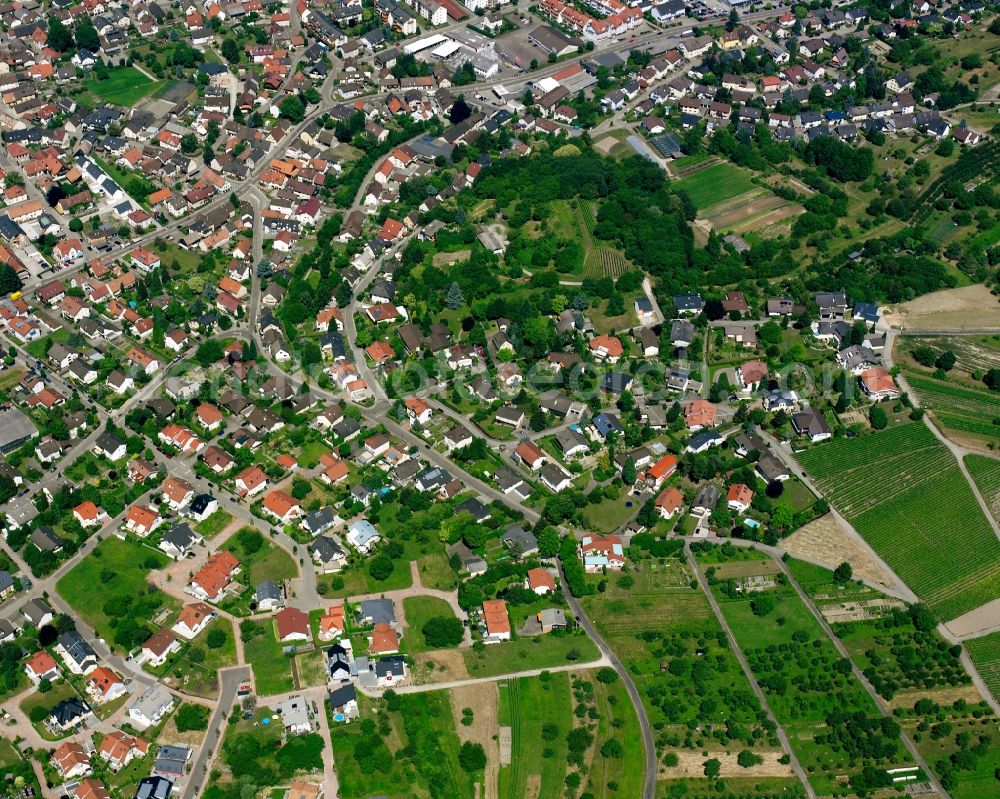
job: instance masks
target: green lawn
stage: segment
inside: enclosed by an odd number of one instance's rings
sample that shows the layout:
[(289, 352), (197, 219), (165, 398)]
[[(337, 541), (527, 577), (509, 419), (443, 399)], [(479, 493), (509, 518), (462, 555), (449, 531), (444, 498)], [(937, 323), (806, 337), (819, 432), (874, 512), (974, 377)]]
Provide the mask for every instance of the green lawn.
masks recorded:
[[(599, 715), (595, 732), (597, 743), (588, 776), (587, 790), (597, 799), (614, 799), (621, 796), (641, 796), (645, 766), (642, 747), (639, 743), (641, 735), (636, 714), (623, 683), (618, 678), (609, 684), (593, 678), (595, 672), (585, 674), (594, 690), (591, 703)], [(604, 742), (611, 739), (618, 740), (623, 746), (623, 758), (602, 756), (600, 749)]]
[(238, 532), (223, 545), (223, 549), (232, 552), (241, 563), (240, 582), (254, 588), (265, 579), (270, 579), (279, 584), (283, 581), (298, 576), (298, 568), (293, 558), (288, 552), (265, 537), (263, 545), (254, 551), (244, 546)]
[(202, 522), (198, 523), (195, 528), (198, 533), (207, 539), (211, 539), (227, 527), (233, 518), (227, 511), (219, 509)]
[(584, 521), (588, 529), (593, 529), (600, 533), (610, 534), (615, 532), (631, 519), (634, 514), (638, 512), (639, 507), (634, 498), (624, 492), (620, 497), (613, 499), (605, 499), (596, 504), (588, 504), (583, 510)]
[[(568, 673), (553, 673), (538, 677), (514, 679), (499, 684), (499, 724), (511, 728), (511, 765), (500, 769), (498, 780), (498, 799), (522, 799), (526, 794), (529, 781), (539, 786), (534, 795), (544, 797), (560, 795), (567, 767), (566, 758), (567, 750), (566, 735), (573, 726), (572, 707)], [(542, 727), (547, 724), (554, 726), (556, 734), (552, 739), (543, 738)], [(551, 756), (542, 756), (545, 749), (551, 749)]]
[(532, 638), (519, 638), (512, 641), (488, 644), (480, 653), (470, 649), (463, 652), (467, 668), (472, 677), (490, 676), (538, 668), (570, 665), (574, 663), (585, 664), (600, 657), (596, 646), (586, 635), (555, 635), (551, 633), (546, 635)]
[(167, 83), (163, 80), (153, 80), (132, 66), (123, 66), (110, 70), (108, 78), (103, 80), (92, 78), (83, 81), (84, 88), (109, 103), (125, 107), (133, 106), (141, 99)]
[[(20, 706), (25, 715), (29, 717), (32, 710), (37, 707), (42, 707), (49, 710), (64, 700), (81, 698), (81, 696), (69, 682), (63, 680), (54, 684), (51, 690), (46, 693), (34, 693), (23, 701)], [(42, 737), (48, 740), (56, 740), (70, 734), (60, 735), (53, 735), (46, 727), (44, 722), (32, 724)]]
[(303, 448), (298, 460), (300, 465), (303, 469), (311, 469), (318, 465), (320, 459), (324, 454), (328, 454), (330, 450), (328, 446), (322, 442), (318, 441), (314, 441), (306, 444)]
[(294, 688), (291, 671), (291, 659), (283, 653), (281, 644), (277, 641), (273, 623), (263, 622), (266, 629), (263, 635), (258, 635), (245, 644), (245, 657), (253, 669), (256, 692), (262, 696), (286, 693)]
[[(854, 723), (834, 715), (840, 712), (858, 714), (871, 721), (879, 717), (876, 706), (850, 671), (845, 669), (835, 648), (809, 610), (791, 589), (781, 588), (732, 597), (725, 594), (721, 582), (714, 589), (722, 610), (750, 666), (765, 692), (771, 709), (788, 734), (792, 745), (817, 792), (822, 795), (844, 795), (849, 789), (837, 779), (841, 775), (858, 773), (864, 764), (887, 768), (909, 764), (910, 758), (897, 737), (880, 731), (872, 733), (872, 746), (880, 745), (895, 753), (878, 759), (852, 757), (838, 743)], [(757, 611), (764, 602), (771, 602), (770, 609)]]
[(66, 343), (70, 334), (68, 328), (59, 328), (48, 335), (26, 345), (24, 348), (31, 356), (37, 359), (43, 359), (46, 355), (47, 351), (51, 344), (60, 343)]
[(432, 648), (425, 640), (422, 630), (427, 621), (435, 617), (456, 618), (450, 605), (442, 599), (429, 596), (408, 597), (403, 600), (404, 614), (407, 626), (404, 637), (404, 646), (406, 651), (411, 654), (428, 651)]
[(146, 578), (149, 571), (163, 567), (170, 561), (164, 554), (130, 539), (123, 540), (113, 536), (101, 542), (67, 574), (57, 582), (56, 590), (67, 602), (100, 635), (112, 641), (110, 618), (105, 612), (111, 603), (144, 594), (154, 595), (161, 605), (173, 610), (180, 608), (177, 600), (151, 587)]
[(727, 162), (722, 162), (697, 171), (673, 183), (674, 188), (685, 191), (696, 208), (700, 210), (757, 188), (751, 181), (748, 172)]

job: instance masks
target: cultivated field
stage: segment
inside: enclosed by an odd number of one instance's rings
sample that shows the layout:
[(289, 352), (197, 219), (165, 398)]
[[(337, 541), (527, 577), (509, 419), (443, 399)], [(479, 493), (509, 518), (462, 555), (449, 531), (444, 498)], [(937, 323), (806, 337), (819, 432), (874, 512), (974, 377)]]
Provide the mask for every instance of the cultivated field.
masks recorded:
[(824, 493), (903, 580), (943, 619), (951, 619), (1000, 596), (1000, 544), (980, 509), (969, 486), (946, 448), (922, 424), (910, 424), (855, 439), (841, 439), (803, 453), (798, 459)]
[(995, 518), (1000, 520), (1000, 460), (982, 455), (971, 454), (966, 456), (964, 460), (966, 467), (974, 479), (979, 490)]
[(968, 386), (934, 379), (928, 376), (907, 372), (906, 380), (922, 407), (931, 412), (942, 427), (962, 433), (991, 437), (1000, 437), (1000, 426), (994, 422), (1000, 417), (1000, 396), (985, 389), (981, 390)]
[(1000, 631), (986, 636), (965, 641), (965, 646), (977, 670), (984, 680), (995, 698), (1000, 702)]
[(753, 190), (757, 187), (752, 183), (750, 174), (744, 170), (725, 162), (710, 165), (687, 175), (673, 184), (676, 189), (684, 191), (696, 208), (700, 210)]

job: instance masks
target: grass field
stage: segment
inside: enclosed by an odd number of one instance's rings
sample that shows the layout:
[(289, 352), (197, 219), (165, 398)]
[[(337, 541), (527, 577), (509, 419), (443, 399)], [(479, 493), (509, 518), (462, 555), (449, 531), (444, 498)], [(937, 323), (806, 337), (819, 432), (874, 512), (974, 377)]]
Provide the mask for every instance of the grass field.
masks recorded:
[(258, 635), (244, 645), (246, 659), (253, 669), (256, 692), (262, 696), (284, 693), (290, 691), (294, 688), (291, 671), (291, 659), (283, 653), (281, 644), (277, 641), (273, 623), (266, 620), (263, 623), (266, 629), (263, 635)]
[(585, 598), (585, 610), (635, 681), (655, 735), (658, 756), (677, 749), (695, 751), (746, 746), (750, 748), (775, 746), (760, 724), (762, 711), (701, 591), (690, 584), (693, 576), (685, 563), (675, 558), (638, 560), (628, 575), (633, 584), (612, 576), (604, 592)]
[[(151, 569), (160, 569), (170, 561), (160, 552), (131, 540), (123, 540), (111, 536), (97, 546), (57, 583), (56, 590), (66, 601), (98, 634), (111, 640), (110, 620), (104, 609), (112, 601), (145, 593), (156, 593), (162, 605), (174, 610), (180, 608), (177, 600), (151, 587), (145, 577)], [(110, 580), (101, 579), (111, 574)]]
[(427, 621), (435, 617), (456, 618), (450, 605), (442, 599), (429, 596), (408, 597), (403, 600), (404, 614), (407, 626), (404, 637), (405, 650), (409, 653), (413, 654), (433, 649), (426, 643), (422, 630)]
[[(598, 743), (589, 770), (586, 790), (597, 799), (613, 799), (619, 796), (640, 796), (642, 792), (644, 769), (643, 748), (638, 744), (641, 735), (637, 718), (623, 683), (617, 679), (610, 684), (592, 678), (594, 673), (580, 676), (586, 679), (586, 686), (593, 689), (589, 704), (596, 710), (598, 717), (594, 733)], [(620, 758), (606, 757), (600, 751), (601, 745), (609, 739), (615, 739), (623, 743), (624, 756)]]
[(87, 79), (83, 81), (84, 88), (109, 103), (125, 107), (133, 106), (144, 97), (166, 84), (165, 80), (155, 80), (148, 77), (137, 69), (130, 66), (123, 66), (110, 70), (108, 78), (103, 80), (95, 78)]
[(949, 452), (924, 425), (914, 423), (853, 439), (839, 439), (801, 454), (798, 459), (828, 499), (837, 507), (906, 583), (943, 619), (954, 618), (1000, 596), (1000, 544), (982, 513), (969, 486)]
[(694, 172), (675, 182), (672, 187), (685, 191), (696, 208), (700, 210), (749, 191), (757, 187), (750, 180), (749, 173), (731, 164), (722, 162)]
[[(566, 770), (566, 735), (572, 727), (572, 710), (569, 677), (566, 673), (556, 673), (538, 677), (517, 679), (499, 684), (499, 725), (511, 727), (511, 765), (500, 769), (498, 780), (498, 799), (520, 799), (528, 794), (528, 784), (534, 786), (534, 796), (558, 796), (561, 792)], [(552, 724), (556, 731), (551, 741), (541, 733), (544, 724)]]
[(245, 583), (251, 587), (255, 587), (266, 578), (280, 584), (284, 580), (298, 576), (298, 568), (290, 554), (282, 548), (265, 539), (262, 547), (254, 552), (242, 545), (238, 532), (224, 544), (223, 549), (232, 552), (241, 563), (240, 581)]
[(436, 797), (471, 799), (474, 793), (471, 775), (463, 771), (458, 762), (459, 743), (448, 693), (441, 691), (397, 696), (391, 701), (375, 703), (359, 695), (361, 722), (334, 726), (331, 736), (340, 787), (339, 796), (343, 799), (364, 799), (377, 795), (397, 799)]
[(228, 526), (233, 518), (227, 511), (219, 509), (206, 519), (196, 525), (196, 529), (199, 534), (208, 539), (212, 538)]
[(995, 698), (1000, 702), (1000, 632), (966, 641), (965, 646), (975, 666)]
[(470, 649), (463, 650), (466, 667), (472, 677), (492, 676), (531, 669), (570, 665), (574, 663), (585, 664), (599, 658), (599, 652), (595, 644), (585, 635), (566, 635), (558, 636), (550, 633), (543, 636), (515, 639), (511, 641), (489, 644), (480, 653)]

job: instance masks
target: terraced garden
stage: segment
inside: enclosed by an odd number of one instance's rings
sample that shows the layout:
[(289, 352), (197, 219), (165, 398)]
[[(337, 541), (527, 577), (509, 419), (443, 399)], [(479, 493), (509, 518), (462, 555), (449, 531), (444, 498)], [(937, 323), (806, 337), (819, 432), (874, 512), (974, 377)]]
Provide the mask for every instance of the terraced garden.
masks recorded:
[(952, 619), (1000, 596), (1000, 543), (983, 515), (965, 478), (946, 449), (923, 424), (909, 424), (864, 437), (838, 440), (802, 453), (798, 459), (828, 499), (844, 515), (911, 588), (924, 600), (941, 619)]

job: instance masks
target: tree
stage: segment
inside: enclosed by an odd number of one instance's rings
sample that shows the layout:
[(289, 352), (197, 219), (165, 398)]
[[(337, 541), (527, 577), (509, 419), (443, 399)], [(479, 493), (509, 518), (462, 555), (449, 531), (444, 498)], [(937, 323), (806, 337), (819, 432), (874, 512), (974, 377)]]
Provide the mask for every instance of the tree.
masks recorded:
[(740, 751), (737, 756), (737, 762), (740, 767), (747, 768), (763, 763), (763, 758), (751, 751), (746, 749)]
[(921, 345), (913, 348), (912, 355), (915, 360), (922, 365), (928, 367), (934, 367), (937, 358), (937, 354), (932, 347), (925, 345)]
[(241, 52), (238, 44), (234, 38), (227, 38), (223, 40), (221, 47), (221, 52), (223, 56), (229, 63), (234, 64), (239, 61)]
[(459, 753), (459, 763), (463, 770), (470, 773), (481, 771), (485, 768), (487, 760), (486, 754), (481, 744), (475, 743), (467, 740), (462, 746)]
[(88, 15), (82, 15), (75, 24), (74, 33), (76, 44), (79, 48), (88, 50), (93, 53), (97, 53), (101, 47), (98, 33), (91, 19)]
[(67, 51), (73, 47), (73, 36), (71, 31), (58, 19), (50, 16), (47, 31), (47, 45), (58, 52), (62, 53)]
[(296, 499), (299, 500), (305, 499), (309, 494), (311, 490), (311, 483), (307, 480), (301, 479), (297, 479), (293, 481), (291, 492), (292, 496)]
[(886, 412), (880, 405), (873, 405), (869, 411), (869, 417), (872, 428), (876, 430), (881, 430), (886, 428), (888, 424), (888, 417)]
[(210, 630), (207, 634), (205, 642), (207, 647), (210, 649), (221, 649), (227, 643), (227, 636), (225, 631), (219, 628), (215, 628)]
[(840, 583), (845, 583), (851, 581), (853, 574), (853, 570), (851, 565), (846, 562), (842, 562), (834, 571), (834, 579)]
[(449, 111), (449, 121), (453, 124), (457, 124), (465, 120), (472, 114), (472, 110), (465, 99), (463, 95), (458, 95)]
[(776, 606), (775, 598), (768, 594), (762, 594), (751, 600), (751, 609), (754, 615), (761, 617), (767, 616), (773, 611)]
[(421, 631), (428, 646), (434, 649), (451, 648), (459, 645), (464, 637), (464, 627), (461, 621), (454, 617), (436, 616), (429, 619), (424, 625)]
[(68, 226), (70, 231), (76, 233), (82, 232), (84, 228), (83, 222), (78, 218), (74, 218), (70, 220)]
[(465, 301), (463, 292), (458, 282), (452, 282), (451, 286), (449, 287), (446, 299), (446, 304), (449, 309), (456, 310), (462, 306)]
[(946, 371), (950, 371), (955, 366), (957, 359), (955, 353), (949, 350), (946, 350), (939, 355), (935, 363), (936, 368)]
[(626, 486), (632, 486), (635, 484), (637, 477), (636, 469), (634, 461), (630, 455), (626, 460), (621, 472), (622, 480)]
[(551, 526), (545, 526), (537, 535), (537, 539), (539, 547), (539, 555), (544, 558), (549, 558), (553, 557), (558, 553), (559, 547), (559, 535), (557, 529)]
[(704, 762), (703, 766), (705, 777), (714, 778), (718, 777), (721, 772), (721, 762), (716, 758), (712, 758)]
[(201, 343), (196, 350), (195, 357), (197, 361), (202, 367), (206, 367), (222, 359), (224, 354), (221, 342), (214, 339), (210, 339)]
[(178, 710), (175, 717), (175, 722), (179, 732), (184, 732), (194, 730), (207, 730), (209, 713), (208, 708), (203, 706), (189, 703), (183, 703)]
[(0, 294), (7, 294), (18, 291), (22, 288), (23, 284), (20, 278), (15, 271), (9, 264), (4, 263), (0, 265)]
[(300, 97), (296, 95), (290, 95), (279, 103), (279, 110), (281, 117), (287, 119), (293, 123), (299, 123), (304, 119), (306, 110), (305, 105)]
[(193, 133), (186, 133), (181, 137), (180, 148), (182, 153), (187, 154), (195, 152), (198, 148), (198, 141), (196, 137)]
[(600, 751), (602, 756), (609, 759), (621, 759), (624, 754), (624, 749), (620, 741), (616, 739), (608, 739), (602, 746)]
[[(987, 371), (983, 377), (984, 384), (992, 391), (1000, 391), (1000, 369), (992, 368)], [(6, 291), (2, 286), (0, 282), (0, 290)], [(0, 274), (0, 280), (2, 280), (2, 274)]]
[(391, 558), (385, 554), (379, 554), (372, 559), (369, 564), (369, 572), (373, 579), (383, 582), (391, 576), (394, 570), (394, 564)]

